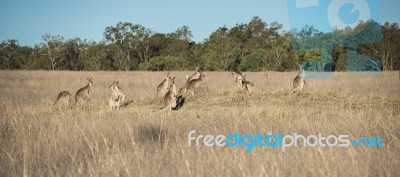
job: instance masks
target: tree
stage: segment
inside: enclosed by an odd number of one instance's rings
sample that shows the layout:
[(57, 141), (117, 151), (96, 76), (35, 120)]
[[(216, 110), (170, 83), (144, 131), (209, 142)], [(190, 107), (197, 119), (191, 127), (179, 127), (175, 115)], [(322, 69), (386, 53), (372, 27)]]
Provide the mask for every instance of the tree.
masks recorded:
[(15, 58), (13, 63), (14, 63), (13, 65), (15, 69), (37, 69), (37, 59), (33, 56), (35, 56), (35, 49), (27, 46), (21, 46), (23, 47), (18, 47), (14, 52)]
[[(115, 53), (114, 60), (121, 65), (121, 66), (117, 69), (123, 69), (121, 67), (126, 70), (130, 70), (133, 66), (137, 65), (141, 62), (146, 62), (150, 57), (149, 52), (150, 54), (150, 44), (148, 40), (152, 33), (151, 30), (147, 29), (140, 25), (134, 25), (128, 22), (119, 22), (115, 27), (111, 26), (107, 27), (104, 33), (105, 38), (109, 44), (114, 44), (112, 48), (116, 50)], [(135, 61), (131, 61), (134, 59), (138, 59)], [(135, 58), (135, 53), (138, 56)]]
[(137, 29), (136, 30), (136, 35), (134, 38), (134, 40), (135, 50), (140, 60), (140, 62), (146, 62), (150, 59), (151, 55), (152, 44), (150, 40), (149, 41), (150, 36), (151, 38), (152, 32), (151, 30), (139, 25)]
[(65, 56), (63, 55), (64, 39), (62, 36), (58, 35), (45, 34), (42, 38), (44, 42), (42, 43), (41, 44), (42, 53), (47, 57), (50, 63), (50, 68), (51, 70), (55, 70), (57, 69), (57, 65), (65, 60)]
[(239, 66), (240, 71), (260, 71), (261, 69), (262, 64), (263, 56), (261, 53), (257, 52), (254, 52), (250, 54), (243, 57)]
[(400, 31), (399, 24), (395, 23), (389, 24), (391, 23), (386, 22), (386, 23), (380, 26), (381, 27), (381, 31), (383, 35), (383, 39), (382, 41), (370, 44), (363, 45), (359, 47), (359, 53), (379, 58), (383, 70), (387, 70), (400, 69), (400, 48), (398, 47), (400, 39)]
[(71, 39), (65, 42), (64, 47), (65, 51), (65, 57), (69, 64), (69, 68), (72, 70), (81, 70), (83, 67), (83, 63), (81, 55), (82, 51), (84, 51), (88, 45), (86, 41), (87, 40), (82, 40), (79, 38), (74, 38), (76, 39)]
[(168, 44), (163, 51), (163, 55), (169, 55), (178, 57), (183, 58), (188, 58), (190, 55), (190, 46), (192, 36), (191, 32), (187, 26), (182, 26), (184, 27), (179, 28), (174, 32), (167, 35)]
[(264, 70), (283, 71), (288, 70), (292, 70), (298, 67), (297, 66), (296, 64), (298, 62), (294, 60), (294, 54), (292, 48), (291, 41), (291, 37), (289, 33), (287, 33), (283, 35), (277, 35), (276, 31), (268, 30), (265, 40), (267, 44), (266, 48), (263, 50), (265, 54), (264, 59), (262, 65), (264, 66)]
[(235, 63), (237, 62), (241, 53), (241, 48), (239, 40), (233, 37), (228, 36), (229, 30), (225, 27), (221, 27), (216, 31), (212, 33), (210, 37), (205, 44), (205, 53), (203, 57), (205, 68), (211, 70), (234, 70), (237, 64)]
[(106, 44), (104, 43), (100, 43), (90, 42), (86, 45), (88, 45), (84, 51), (83, 50), (81, 56), (82, 60), (82, 64), (83, 70), (95, 71), (102, 70), (111, 70), (113, 69), (109, 55), (109, 50)]
[(18, 41), (16, 40), (12, 40), (8, 39), (10, 40), (4, 41), (0, 44), (0, 52), (1, 62), (2, 68), (7, 69), (13, 69), (12, 63), (13, 64), (15, 58), (14, 54), (15, 50), (19, 47)]

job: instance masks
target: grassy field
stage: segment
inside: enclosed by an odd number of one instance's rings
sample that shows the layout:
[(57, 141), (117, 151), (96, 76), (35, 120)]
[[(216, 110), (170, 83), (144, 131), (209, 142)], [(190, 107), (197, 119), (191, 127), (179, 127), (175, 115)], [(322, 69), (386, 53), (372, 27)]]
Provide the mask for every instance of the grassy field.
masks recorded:
[[(292, 82), (297, 73), (268, 72), (268, 78), (262, 73), (246, 73), (248, 80), (254, 82), (257, 89), (255, 93), (248, 94), (235, 88), (229, 72), (205, 72), (207, 86), (210, 91), (188, 97), (182, 109), (172, 112), (158, 110), (163, 104), (160, 98), (156, 98), (156, 87), (163, 79), (163, 72), (109, 72), (27, 71), (0, 71), (0, 176), (400, 176), (400, 82), (398, 72), (385, 72), (374, 75), (355, 75), (340, 73), (332, 80), (307, 80), (308, 88), (301, 95), (289, 94)], [(321, 133), (327, 135), (347, 134), (351, 137), (371, 136), (381, 136), (384, 140), (384, 147), (292, 147), (283, 152), (278, 148), (265, 148), (257, 147), (247, 153), (244, 148), (216, 147), (188, 147), (187, 135), (192, 130), (197, 130), (198, 134), (225, 135), (236, 132), (253, 134), (259, 132), (267, 134), (281, 132), (289, 134), (296, 133), (307, 135)], [(52, 105), (60, 91), (67, 90), (74, 94), (80, 88), (86, 85), (86, 77), (93, 77), (92, 97), (89, 103), (72, 107), (56, 107)], [(118, 79), (128, 98), (135, 101), (126, 108), (115, 111), (111, 111), (106, 102), (111, 92), (108, 86)], [(178, 89), (183, 85), (186, 72), (170, 72), (175, 77)]]

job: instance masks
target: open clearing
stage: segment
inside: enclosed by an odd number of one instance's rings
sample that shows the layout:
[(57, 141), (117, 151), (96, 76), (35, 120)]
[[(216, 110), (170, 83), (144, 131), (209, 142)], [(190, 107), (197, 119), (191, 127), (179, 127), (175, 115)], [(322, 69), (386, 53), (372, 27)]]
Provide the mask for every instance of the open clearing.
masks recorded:
[[(371, 75), (354, 75), (341, 72), (332, 80), (307, 80), (308, 87), (301, 95), (289, 94), (292, 82), (297, 73), (268, 72), (268, 80), (264, 73), (247, 73), (247, 79), (255, 84), (257, 91), (250, 95), (235, 88), (230, 72), (205, 72), (208, 91), (186, 98), (186, 103), (179, 111), (158, 111), (163, 104), (161, 99), (156, 97), (156, 87), (164, 79), (163, 72), (93, 72), (45, 71), (0, 71), (0, 176), (400, 176), (400, 82), (398, 72), (387, 72)], [(381, 136), (384, 140), (384, 147), (291, 147), (284, 152), (279, 148), (266, 148), (256, 147), (250, 152), (245, 152), (245, 148), (215, 147), (188, 147), (187, 135), (192, 130), (197, 130), (198, 134), (225, 135), (232, 133), (252, 134), (260, 132), (265, 134), (282, 132), (288, 134), (296, 133), (306, 135), (316, 134), (333, 135), (347, 134), (351, 137), (371, 136)], [(56, 107), (52, 105), (60, 91), (69, 90), (73, 96), (78, 89), (86, 85), (86, 77), (93, 77), (91, 101), (87, 104), (74, 107)], [(135, 100), (128, 107), (117, 111), (111, 111), (106, 102), (111, 92), (108, 86), (118, 79), (127, 96), (126, 100)], [(184, 84), (185, 74), (193, 74), (189, 72), (169, 72), (175, 77), (178, 90)]]

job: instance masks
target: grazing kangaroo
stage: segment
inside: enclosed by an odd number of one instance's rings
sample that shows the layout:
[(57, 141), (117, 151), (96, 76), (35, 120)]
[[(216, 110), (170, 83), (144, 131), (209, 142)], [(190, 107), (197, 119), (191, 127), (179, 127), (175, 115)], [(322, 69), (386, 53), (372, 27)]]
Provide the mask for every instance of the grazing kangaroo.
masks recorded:
[(78, 90), (75, 95), (75, 99), (76, 103), (80, 102), (81, 101), (89, 101), (90, 99), (90, 90), (93, 83), (92, 78), (88, 78), (87, 81), (88, 79), (88, 84), (84, 87)]
[(161, 97), (164, 96), (167, 91), (168, 91), (169, 87), (169, 79), (170, 81), (169, 73), (164, 73), (165, 77), (165, 79), (158, 85), (157, 90), (157, 97)]
[(169, 110), (171, 110), (176, 107), (176, 90), (175, 81), (175, 77), (169, 80), (171, 80), (171, 85), (168, 91), (165, 95), (164, 100), (164, 106), (159, 109), (163, 109), (168, 106), (169, 108)]
[(197, 65), (196, 70), (194, 74), (191, 75), (193, 76), (187, 77), (186, 75), (187, 80), (186, 78), (187, 82), (193, 81), (191, 80), (199, 79), (201, 77), (200, 66), (198, 66)]
[(69, 91), (63, 91), (59, 93), (57, 98), (54, 104), (57, 105), (62, 105), (60, 104), (66, 105), (70, 105), (71, 99), (71, 95)]
[(303, 66), (299, 65), (300, 71), (299, 73), (295, 78), (293, 82), (293, 89), (292, 93), (298, 92), (298, 94), (301, 92), (306, 84), (304, 79), (305, 77), (305, 72)]
[(112, 90), (112, 94), (111, 97), (108, 102), (111, 109), (117, 109), (124, 104), (125, 96), (126, 96), (123, 90), (119, 85), (119, 81), (114, 81), (112, 85), (111, 85), (108, 87)]
[(240, 87), (242, 86), (243, 76), (241, 72), (237, 71), (231, 73), (235, 84), (236, 86)]
[(242, 78), (242, 86), (245, 90), (246, 91), (249, 93), (255, 92), (254, 91), (255, 87), (254, 83), (251, 82), (246, 80), (246, 76), (245, 74)]
[(192, 95), (194, 95), (194, 91), (197, 87), (198, 88), (204, 84), (204, 80), (202, 79), (206, 76), (201, 72), (200, 73), (200, 77), (197, 79), (192, 80), (186, 83), (185, 87), (185, 91), (188, 92), (192, 93)]

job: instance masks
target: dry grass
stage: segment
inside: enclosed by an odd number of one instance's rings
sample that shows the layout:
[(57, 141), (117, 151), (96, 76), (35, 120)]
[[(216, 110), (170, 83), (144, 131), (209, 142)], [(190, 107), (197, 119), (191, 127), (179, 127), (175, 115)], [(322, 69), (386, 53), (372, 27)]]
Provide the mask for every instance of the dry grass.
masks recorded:
[[(375, 75), (349, 75), (341, 72), (334, 80), (307, 80), (308, 88), (304, 93), (298, 96), (289, 94), (292, 80), (298, 73), (268, 73), (269, 78), (265, 79), (265, 73), (247, 73), (247, 79), (256, 84), (257, 92), (250, 95), (232, 88), (233, 81), (228, 72), (205, 73), (206, 83), (210, 92), (187, 98), (187, 102), (181, 110), (172, 112), (158, 110), (162, 105), (161, 99), (156, 99), (156, 86), (165, 78), (161, 72), (60, 72), (38, 71), (0, 71), (0, 176), (400, 176), (400, 153), (400, 83), (397, 72), (386, 72)], [(347, 148), (331, 147), (305, 147), (289, 148), (283, 153), (281, 149), (257, 147), (247, 154), (244, 148), (214, 147), (187, 147), (187, 134), (192, 130), (196, 130), (201, 134), (257, 133), (300, 133), (305, 135), (321, 133), (326, 134), (347, 134), (351, 137), (370, 136), (380, 136), (384, 138), (384, 147), (371, 148), (351, 146)], [(80, 88), (86, 85), (86, 77), (94, 77), (91, 102), (86, 105), (69, 108), (57, 108), (52, 105), (60, 91), (69, 90), (73, 95)], [(107, 87), (117, 78), (128, 97), (135, 101), (127, 108), (111, 112), (105, 102), (111, 92)], [(186, 72), (170, 72), (176, 77), (177, 89), (183, 85)]]

